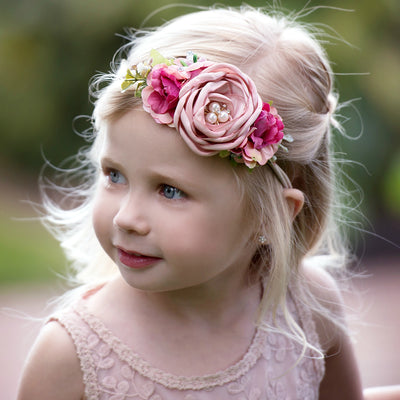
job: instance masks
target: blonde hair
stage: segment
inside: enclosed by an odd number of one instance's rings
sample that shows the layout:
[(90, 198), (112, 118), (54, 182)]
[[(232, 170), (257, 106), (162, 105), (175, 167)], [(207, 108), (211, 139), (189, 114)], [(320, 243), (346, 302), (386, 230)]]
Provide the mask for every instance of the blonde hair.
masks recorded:
[(337, 99), (333, 91), (333, 77), (328, 60), (312, 29), (297, 22), (295, 18), (287, 17), (275, 12), (269, 15), (262, 11), (246, 6), (239, 9), (214, 9), (201, 11), (179, 17), (154, 30), (132, 33), (124, 49), (127, 53), (127, 61), (116, 62), (112, 73), (98, 77), (93, 81), (92, 92), (96, 97), (93, 119), (94, 143), (88, 152), (81, 154), (80, 163), (85, 175), (85, 183), (75, 191), (83, 201), (70, 210), (63, 210), (47, 198), (45, 203), (48, 213), (46, 219), (72, 262), (76, 281), (81, 284), (97, 282), (115, 274), (117, 269), (105, 254), (96, 240), (91, 221), (91, 213), (93, 194), (96, 183), (98, 150), (104, 135), (105, 125), (142, 103), (128, 92), (122, 94), (120, 84), (128, 66), (148, 59), (150, 50), (154, 48), (167, 57), (185, 57), (188, 49), (215, 62), (226, 62), (236, 65), (253, 79), (263, 101), (272, 101), (284, 121), (286, 134), (290, 134), (295, 140), (287, 146), (289, 152), (278, 151), (277, 156), (280, 167), (287, 175), (293, 186), (305, 194), (305, 206), (294, 221), (283, 196), (281, 183), (268, 167), (258, 167), (251, 173), (239, 166), (235, 171), (258, 231), (268, 239), (268, 245), (259, 247), (250, 268), (252, 273), (267, 281), (260, 314), (283, 307), (292, 337), (308, 345), (302, 330), (296, 323), (285, 306), (289, 285), (297, 286), (303, 302), (316, 312), (328, 317), (336, 324), (341, 324), (312, 295), (303, 283), (304, 278), (298, 268), (302, 261), (318, 258), (319, 266), (325, 269), (332, 267), (342, 268), (345, 263), (346, 251), (340, 240), (333, 216), (336, 209), (334, 196), (335, 182), (331, 144), (331, 124), (335, 125), (334, 115)]

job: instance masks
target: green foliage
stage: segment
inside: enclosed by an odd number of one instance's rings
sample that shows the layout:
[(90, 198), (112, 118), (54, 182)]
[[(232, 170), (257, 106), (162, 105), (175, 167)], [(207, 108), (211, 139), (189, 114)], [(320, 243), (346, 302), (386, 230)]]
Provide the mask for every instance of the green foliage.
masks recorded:
[(400, 150), (396, 156), (393, 160), (386, 175), (383, 183), (384, 193), (387, 205), (388, 205), (393, 213), (398, 217), (400, 216)]
[[(134, 87), (134, 91), (133, 92), (135, 97), (141, 97), (141, 93), (144, 87), (146, 87), (146, 77), (141, 76), (137, 71), (134, 71), (128, 70), (124, 81), (122, 82), (121, 87), (122, 90), (125, 91), (132, 87)], [(135, 72), (134, 74), (131, 72)]]
[(65, 260), (57, 244), (37, 221), (18, 221), (14, 220), (10, 217), (0, 214), (0, 285), (21, 282), (50, 280), (56, 277), (57, 272), (65, 273), (64, 268), (66, 264)]

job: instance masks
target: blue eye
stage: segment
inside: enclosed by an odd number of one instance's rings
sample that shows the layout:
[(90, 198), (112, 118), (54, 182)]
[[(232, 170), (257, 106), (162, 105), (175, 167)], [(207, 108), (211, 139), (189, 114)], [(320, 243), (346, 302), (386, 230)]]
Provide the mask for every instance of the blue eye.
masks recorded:
[(164, 197), (168, 199), (175, 200), (180, 199), (186, 197), (185, 193), (179, 189), (175, 187), (168, 185), (165, 184), (161, 186), (161, 193)]
[(115, 170), (110, 170), (106, 172), (106, 174), (110, 182), (114, 184), (124, 184), (126, 183), (126, 179), (125, 178), (119, 171)]

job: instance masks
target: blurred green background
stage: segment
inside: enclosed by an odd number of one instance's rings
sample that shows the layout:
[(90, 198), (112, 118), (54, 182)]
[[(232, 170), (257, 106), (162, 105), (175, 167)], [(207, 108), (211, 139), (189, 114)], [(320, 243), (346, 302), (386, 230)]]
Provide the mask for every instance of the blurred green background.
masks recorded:
[[(37, 178), (44, 162), (43, 155), (51, 162), (57, 165), (84, 144), (84, 140), (73, 133), (73, 118), (79, 115), (92, 113), (87, 92), (88, 80), (99, 71), (106, 72), (115, 51), (125, 42), (122, 37), (125, 28), (142, 26), (143, 20), (158, 8), (170, 5), (170, 1), (114, 0), (0, 0), (0, 216), (0, 283), (48, 280), (55, 276), (54, 272), (63, 270), (65, 263), (57, 244), (37, 221), (29, 220), (36, 215), (31, 206), (20, 201), (28, 199), (37, 201)], [(363, 190), (362, 196), (351, 183), (347, 190), (355, 192), (353, 206), (362, 201), (361, 210), (368, 220), (360, 219), (362, 228), (373, 233), (364, 235), (352, 234), (353, 244), (358, 254), (365, 257), (398, 255), (400, 250), (386, 241), (399, 243), (400, 201), (400, 77), (400, 0), (346, 0), (328, 1), (309, 1), (306, 7), (327, 6), (334, 8), (320, 8), (303, 19), (309, 22), (326, 24), (352, 45), (333, 39), (326, 47), (337, 75), (336, 84), (342, 102), (354, 99), (353, 106), (343, 110), (345, 128), (350, 137), (362, 136), (357, 140), (338, 138), (339, 148), (357, 163), (346, 167), (346, 172)], [(145, 26), (155, 26), (179, 14), (193, 11), (190, 5), (208, 6), (215, 3), (210, 1), (181, 1), (179, 6), (165, 9), (148, 18)], [(281, 6), (290, 10), (301, 10), (307, 1), (281, 0)], [(243, 2), (230, 0), (217, 3), (223, 5), (237, 6)], [(252, 6), (266, 6), (266, 1), (247, 1)]]

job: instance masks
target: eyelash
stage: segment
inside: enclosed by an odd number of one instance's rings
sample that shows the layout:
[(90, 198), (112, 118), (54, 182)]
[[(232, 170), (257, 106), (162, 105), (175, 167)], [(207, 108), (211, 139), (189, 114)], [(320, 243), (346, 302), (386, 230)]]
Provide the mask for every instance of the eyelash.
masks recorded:
[[(160, 185), (160, 194), (164, 197), (169, 200), (181, 200), (182, 198), (186, 198), (187, 196), (183, 191), (173, 186), (167, 184), (164, 184)], [(165, 190), (167, 189), (172, 189), (174, 192), (175, 195), (177, 193), (181, 196), (177, 199), (172, 198), (174, 197), (169, 197), (167, 196)]]

